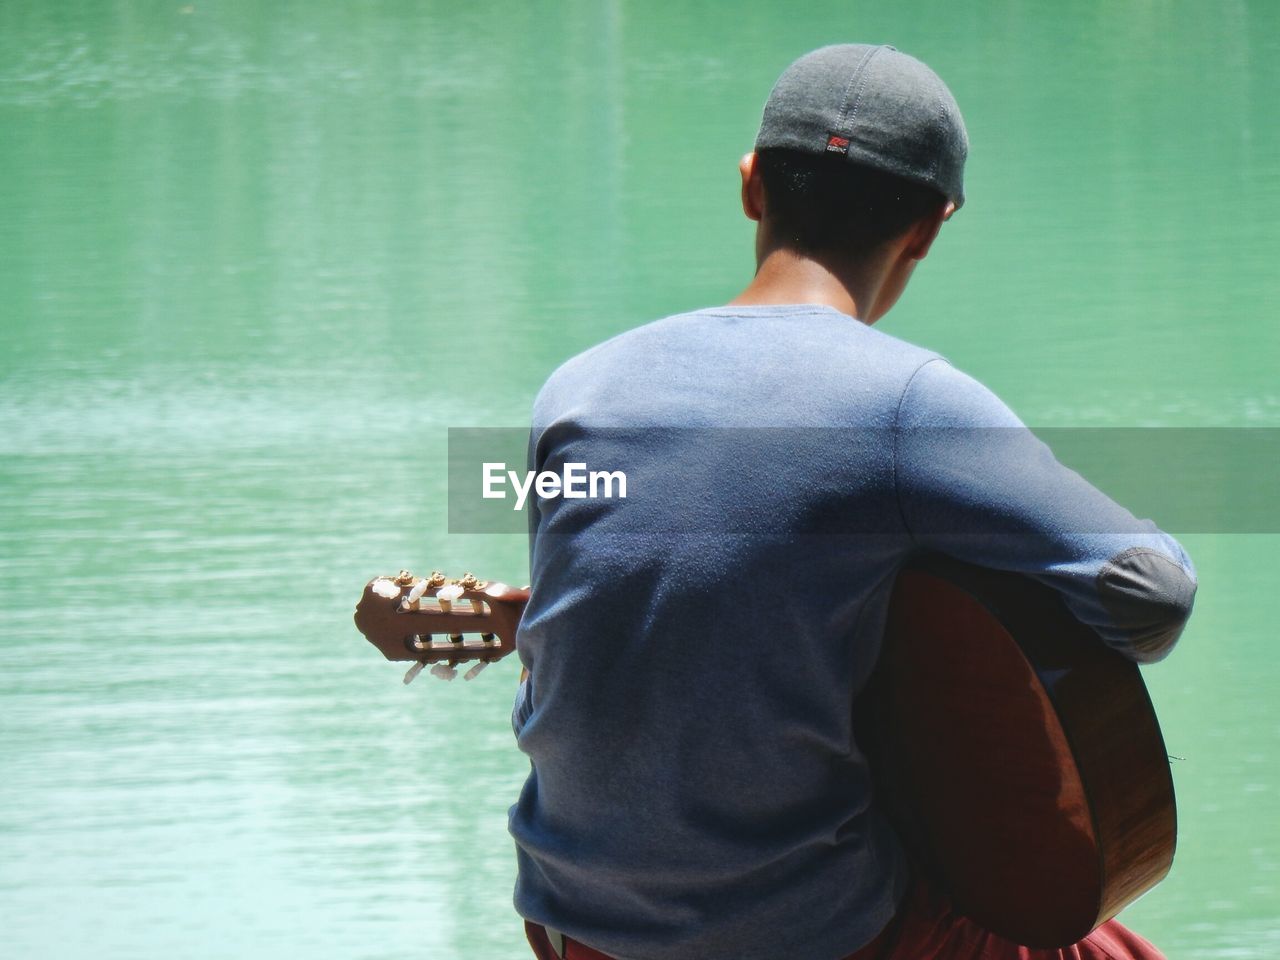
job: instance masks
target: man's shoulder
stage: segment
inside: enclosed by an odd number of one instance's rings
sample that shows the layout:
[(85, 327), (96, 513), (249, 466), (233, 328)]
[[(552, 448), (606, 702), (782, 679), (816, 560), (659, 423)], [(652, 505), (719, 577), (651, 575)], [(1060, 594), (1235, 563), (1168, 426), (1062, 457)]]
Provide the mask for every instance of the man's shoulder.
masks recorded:
[(626, 358), (638, 353), (651, 353), (667, 350), (686, 350), (696, 348), (698, 342), (708, 331), (704, 329), (706, 322), (721, 314), (727, 308), (709, 307), (679, 312), (633, 326), (581, 351), (562, 363), (548, 378), (548, 382), (589, 372), (599, 364)]
[(539, 402), (559, 392), (579, 390), (587, 382), (605, 380), (618, 381), (620, 374), (625, 381), (627, 371), (634, 373), (660, 359), (668, 359), (698, 349), (697, 320), (710, 309), (695, 309), (665, 316), (627, 329), (570, 357), (553, 370), (539, 392)]
[(568, 407), (596, 406), (606, 393), (612, 403), (627, 394), (634, 407), (656, 396), (676, 395), (681, 402), (787, 404), (796, 409), (819, 397), (823, 406), (858, 397), (887, 397), (900, 393), (920, 366), (941, 358), (934, 352), (871, 327), (830, 307), (813, 304), (708, 307), (669, 315), (620, 333), (569, 358), (550, 375), (535, 401), (535, 413), (559, 417)]
[(674, 353), (695, 354), (699, 351), (774, 354), (794, 354), (802, 350), (812, 359), (812, 348), (839, 355), (854, 351), (866, 359), (892, 360), (897, 367), (913, 369), (932, 359), (941, 359), (938, 353), (872, 327), (832, 308), (815, 304), (790, 304), (771, 306), (723, 306), (705, 307), (673, 314), (630, 328), (578, 353), (560, 365), (548, 379), (549, 383), (558, 379), (589, 374), (599, 366), (613, 362), (630, 362), (633, 357)]

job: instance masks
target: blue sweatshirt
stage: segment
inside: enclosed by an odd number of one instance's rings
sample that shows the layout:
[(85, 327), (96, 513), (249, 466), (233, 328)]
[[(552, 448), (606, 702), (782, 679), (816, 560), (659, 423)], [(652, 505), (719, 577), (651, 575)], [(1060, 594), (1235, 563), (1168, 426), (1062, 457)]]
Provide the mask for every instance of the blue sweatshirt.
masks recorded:
[(512, 723), (532, 770), (509, 820), (520, 864), (514, 903), (521, 914), (621, 960), (838, 960), (871, 940), (890, 919), (907, 882), (904, 854), (882, 811), (872, 803), (868, 770), (852, 728), (851, 705), (875, 665), (894, 576), (916, 551), (940, 551), (975, 564), (1028, 574), (1059, 590), (1071, 610), (1120, 652), (1143, 663), (1165, 655), (1189, 614), (1196, 584), (1190, 561), (1176, 541), (1128, 513), (1062, 465), (991, 392), (938, 357), (822, 305), (719, 307), (678, 315), (629, 331), (569, 361), (552, 375), (534, 403), (531, 468), (562, 473), (567, 463), (626, 475), (627, 496), (539, 497), (531, 510), (531, 596), (518, 637), (518, 653), (531, 675), (518, 692)]

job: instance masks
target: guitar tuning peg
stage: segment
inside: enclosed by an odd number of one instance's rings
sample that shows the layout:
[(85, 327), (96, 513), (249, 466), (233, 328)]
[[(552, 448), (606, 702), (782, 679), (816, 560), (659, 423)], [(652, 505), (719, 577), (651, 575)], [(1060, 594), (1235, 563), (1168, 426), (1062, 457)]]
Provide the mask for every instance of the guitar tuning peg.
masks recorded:
[(496, 641), (496, 635), (492, 633), (481, 633), (481, 639), (483, 643), (490, 644)]
[(456, 678), (457, 674), (456, 668), (444, 662), (438, 662), (431, 669), (431, 674), (439, 679), (450, 681)]
[(374, 580), (371, 585), (372, 592), (376, 595), (385, 599), (394, 599), (400, 595), (402, 588), (396, 581), (390, 578), (381, 577)]
[(436, 594), (436, 598), (442, 611), (446, 613), (451, 612), (452, 602), (459, 599), (462, 595), (464, 591), (463, 587), (453, 583), (452, 585), (444, 586), (439, 589)]
[(420, 600), (430, 585), (428, 579), (423, 579), (418, 581), (411, 589), (408, 594), (405, 601), (407, 608), (415, 610), (419, 609)]
[(464, 681), (471, 681), (488, 665), (488, 661), (481, 660), (469, 669), (464, 676)]
[(403, 684), (407, 685), (413, 681), (423, 669), (426, 665), (426, 661), (419, 661), (409, 668), (403, 679)]

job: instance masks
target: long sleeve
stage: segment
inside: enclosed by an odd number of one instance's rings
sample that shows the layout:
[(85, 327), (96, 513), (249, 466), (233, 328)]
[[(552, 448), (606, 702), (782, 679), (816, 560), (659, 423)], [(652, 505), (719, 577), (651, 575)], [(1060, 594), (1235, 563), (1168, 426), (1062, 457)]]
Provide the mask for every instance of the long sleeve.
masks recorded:
[(1055, 459), (1052, 453), (989, 389), (937, 358), (919, 366), (902, 395), (895, 428), (895, 480), (902, 517), (916, 544), (980, 565), (1027, 574), (1058, 590), (1075, 617), (1093, 627), (1107, 643), (1134, 661), (1146, 663), (1164, 658), (1179, 637), (1191, 610), (1196, 587), (1194, 568), (1182, 547), (1150, 521), (1138, 519)]

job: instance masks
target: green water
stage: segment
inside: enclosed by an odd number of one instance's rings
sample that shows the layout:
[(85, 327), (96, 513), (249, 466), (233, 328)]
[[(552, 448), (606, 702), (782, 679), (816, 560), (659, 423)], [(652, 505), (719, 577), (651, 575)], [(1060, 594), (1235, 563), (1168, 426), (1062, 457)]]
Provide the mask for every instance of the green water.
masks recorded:
[[(836, 40), (890, 41), (932, 63), (957, 93), (973, 140), (966, 207), (949, 225), (885, 329), (948, 354), (1038, 426), (1280, 427), (1277, 261), (1280, 257), (1280, 8), (1268, 1), (1205, 3), (619, 3), (47, 2), (4, 0), (0, 20), (0, 955), (27, 958), (518, 958), (527, 955), (509, 902), (515, 864), (504, 818), (525, 772), (507, 723), (516, 665), (506, 661), (471, 684), (399, 683), (400, 673), (354, 634), (349, 613), (366, 578), (407, 565), (525, 581), (525, 545), (518, 536), (449, 536), (444, 518), (446, 428), (520, 425), (545, 374), (574, 352), (648, 318), (726, 300), (748, 279), (752, 231), (737, 207), (736, 171), (772, 79), (799, 52)], [(1202, 574), (1197, 611), (1179, 652), (1146, 673), (1175, 761), (1182, 823), (1172, 876), (1123, 915), (1176, 959), (1280, 956), (1280, 674), (1273, 635), (1280, 537), (1202, 533), (1184, 538)], [(1176, 484), (1184, 463), (1153, 465), (1152, 484)]]

